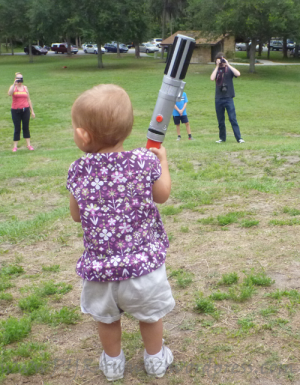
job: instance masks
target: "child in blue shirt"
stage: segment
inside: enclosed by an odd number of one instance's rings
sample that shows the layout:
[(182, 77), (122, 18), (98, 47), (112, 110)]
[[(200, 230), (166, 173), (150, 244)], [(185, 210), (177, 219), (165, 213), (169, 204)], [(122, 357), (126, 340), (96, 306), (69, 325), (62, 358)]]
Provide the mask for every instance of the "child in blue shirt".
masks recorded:
[(191, 131), (189, 121), (187, 115), (186, 108), (188, 100), (185, 92), (183, 92), (182, 96), (180, 101), (176, 102), (173, 112), (173, 117), (174, 123), (176, 126), (177, 132), (178, 138), (177, 136), (177, 141), (181, 140), (180, 129), (180, 122), (185, 123), (187, 132), (188, 134), (188, 138), (189, 140), (193, 140), (193, 138), (191, 134)]

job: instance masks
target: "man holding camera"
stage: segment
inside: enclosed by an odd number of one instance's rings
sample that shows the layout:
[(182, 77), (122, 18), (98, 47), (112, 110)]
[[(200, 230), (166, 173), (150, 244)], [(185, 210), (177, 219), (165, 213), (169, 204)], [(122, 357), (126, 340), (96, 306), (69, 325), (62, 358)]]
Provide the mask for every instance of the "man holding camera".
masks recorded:
[(216, 81), (215, 102), (215, 107), (218, 121), (219, 125), (219, 140), (215, 143), (221, 143), (226, 141), (225, 111), (226, 108), (229, 120), (232, 126), (233, 131), (236, 139), (238, 143), (243, 143), (245, 142), (241, 137), (239, 126), (236, 119), (236, 114), (233, 99), (235, 95), (233, 83), (233, 77), (240, 77), (240, 72), (229, 64), (227, 60), (224, 57), (223, 53), (219, 52), (216, 56), (215, 60), (216, 66), (210, 77), (212, 81)]

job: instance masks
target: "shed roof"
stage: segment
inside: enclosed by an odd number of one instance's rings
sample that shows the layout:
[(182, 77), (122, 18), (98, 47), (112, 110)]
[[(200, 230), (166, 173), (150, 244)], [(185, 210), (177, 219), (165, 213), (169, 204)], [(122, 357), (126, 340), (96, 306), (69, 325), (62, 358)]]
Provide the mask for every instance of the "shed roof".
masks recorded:
[(200, 31), (177, 31), (177, 32), (167, 38), (160, 43), (163, 45), (172, 45), (177, 34), (181, 34), (190, 37), (194, 38), (196, 42), (196, 45), (215, 45), (217, 44), (224, 39), (224, 36), (220, 36), (216, 38), (215, 36), (204, 36), (206, 37), (201, 36), (202, 32)]

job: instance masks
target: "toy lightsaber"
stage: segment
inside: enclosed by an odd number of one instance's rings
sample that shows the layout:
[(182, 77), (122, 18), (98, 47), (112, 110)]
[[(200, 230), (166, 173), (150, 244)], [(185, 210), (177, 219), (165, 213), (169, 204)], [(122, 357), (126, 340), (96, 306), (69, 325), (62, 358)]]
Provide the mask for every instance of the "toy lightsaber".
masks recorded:
[(172, 114), (176, 101), (180, 101), (186, 83), (181, 80), (185, 78), (195, 44), (195, 39), (179, 34), (175, 38), (172, 46), (172, 50), (169, 56), (164, 73), (163, 81), (157, 100), (147, 134), (148, 141), (146, 147), (148, 149), (152, 147), (159, 148), (164, 139)]

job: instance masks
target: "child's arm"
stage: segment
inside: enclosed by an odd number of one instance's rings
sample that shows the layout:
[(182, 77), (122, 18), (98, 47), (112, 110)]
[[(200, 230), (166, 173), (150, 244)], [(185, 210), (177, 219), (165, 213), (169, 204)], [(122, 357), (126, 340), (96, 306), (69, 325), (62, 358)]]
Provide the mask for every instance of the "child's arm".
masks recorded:
[(182, 115), (186, 108), (187, 104), (187, 103), (188, 102), (184, 103), (184, 105), (181, 111), (180, 110), (181, 115)]
[(175, 104), (174, 108), (176, 109), (174, 110), (178, 110), (176, 111), (180, 113), (181, 110), (178, 108), (176, 104)]
[(150, 151), (151, 151), (157, 156), (160, 161), (162, 170), (162, 173), (159, 179), (155, 181), (152, 188), (153, 198), (154, 202), (158, 203), (162, 203), (166, 202), (169, 197), (171, 190), (171, 181), (165, 148), (162, 145), (160, 149), (155, 148), (151, 148)]
[(79, 209), (78, 204), (73, 195), (71, 193), (70, 195), (70, 209), (71, 215), (74, 221), (77, 222), (81, 222)]

